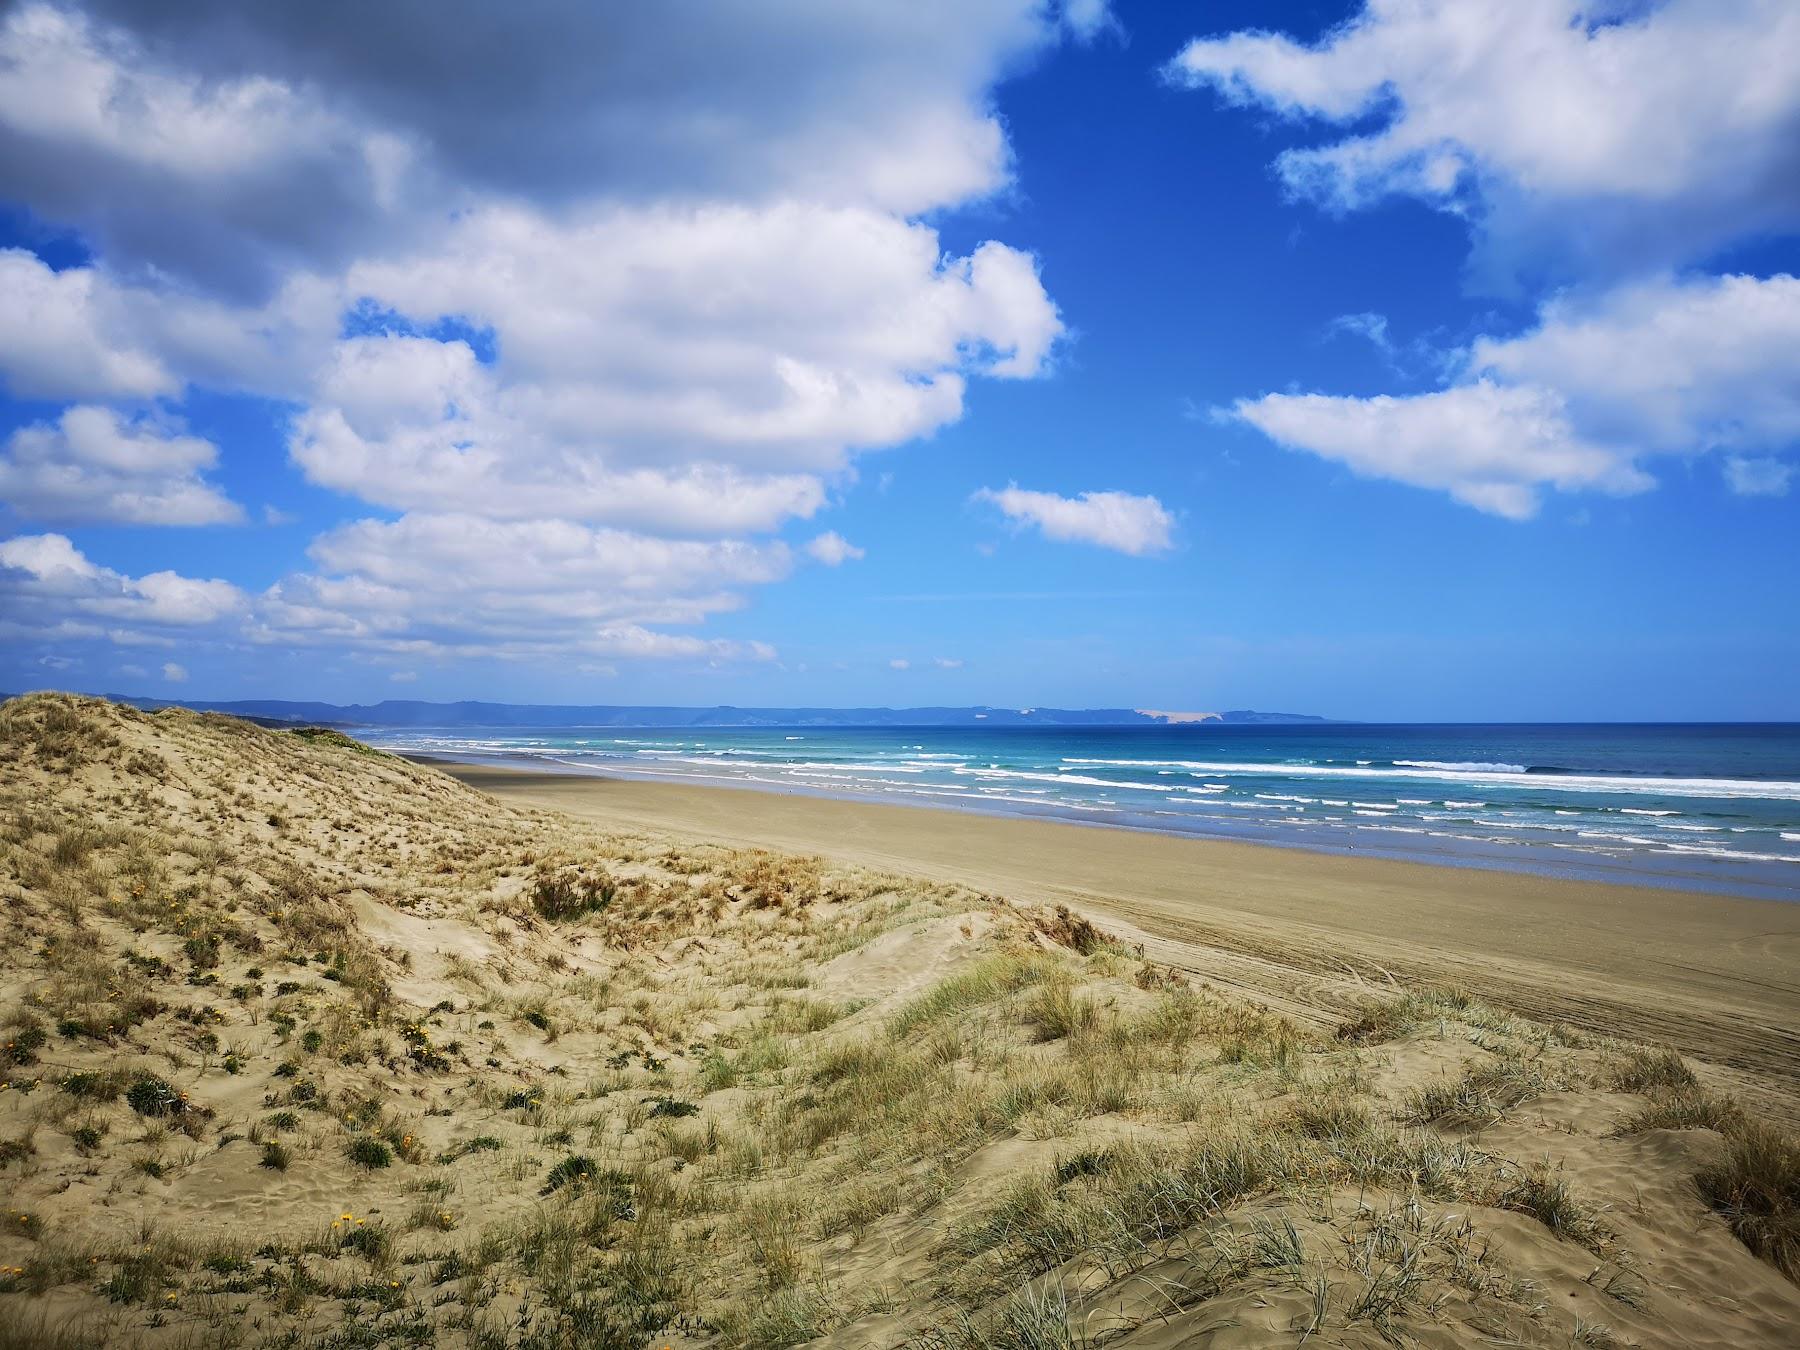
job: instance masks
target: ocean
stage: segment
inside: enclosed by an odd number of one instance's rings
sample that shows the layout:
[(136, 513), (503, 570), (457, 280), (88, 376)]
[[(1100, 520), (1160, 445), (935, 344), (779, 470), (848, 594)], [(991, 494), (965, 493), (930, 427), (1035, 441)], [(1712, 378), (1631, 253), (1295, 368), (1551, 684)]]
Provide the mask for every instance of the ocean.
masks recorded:
[(366, 728), (356, 734), (385, 749), (574, 772), (772, 790), (1040, 817), (1344, 853), (1800, 900), (1800, 725), (1333, 725), (1167, 727), (816, 728)]

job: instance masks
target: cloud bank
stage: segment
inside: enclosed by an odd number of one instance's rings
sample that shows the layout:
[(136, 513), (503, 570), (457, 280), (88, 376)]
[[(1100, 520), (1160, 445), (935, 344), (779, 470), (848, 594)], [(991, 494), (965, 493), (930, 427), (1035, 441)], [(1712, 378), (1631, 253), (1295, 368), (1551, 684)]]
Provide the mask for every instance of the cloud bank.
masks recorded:
[[(1224, 415), (1255, 427), (1277, 443), (1343, 464), (1358, 474), (1443, 491), (1469, 506), (1519, 521), (1535, 515), (1546, 491), (1634, 494), (1654, 486), (1656, 456), (1720, 454), (1722, 482), (1741, 495), (1781, 495), (1792, 477), (1787, 457), (1800, 439), (1800, 281), (1787, 274), (1710, 276), (1693, 269), (1722, 246), (1800, 227), (1800, 10), (1782, 0), (1684, 0), (1595, 6), (1571, 0), (1370, 0), (1356, 16), (1311, 45), (1265, 31), (1195, 38), (1165, 68), (1171, 81), (1333, 132), (1335, 139), (1282, 152), (1274, 167), (1291, 193), (1342, 213), (1397, 195), (1416, 198), (1469, 222), (1474, 282), (1495, 290), (1549, 284), (1533, 327), (1443, 355), (1450, 379), (1431, 392), (1369, 395), (1285, 392), (1238, 400)], [(1383, 317), (1364, 313), (1337, 322), (1393, 351)]]
[(1477, 273), (1495, 285), (1537, 270), (1572, 279), (1681, 264), (1744, 235), (1800, 228), (1800, 30), (1800, 11), (1785, 0), (1681, 0), (1593, 5), (1582, 0), (1370, 0), (1359, 14), (1312, 46), (1266, 31), (1194, 39), (1166, 67), (1169, 79), (1292, 119), (1346, 130), (1340, 139), (1283, 152), (1275, 167), (1291, 192), (1337, 210), (1354, 210), (1390, 195), (1410, 196), (1469, 219), (1477, 237)]
[(1560, 299), (1545, 305), (1537, 327), (1511, 339), (1479, 338), (1460, 356), (1461, 378), (1447, 389), (1409, 396), (1338, 397), (1319, 394), (1275, 394), (1239, 401), (1230, 412), (1280, 444), (1343, 463), (1360, 474), (1440, 490), (1475, 508), (1517, 520), (1535, 515), (1544, 489), (1627, 494), (1647, 490), (1656, 481), (1645, 465), (1653, 456), (1726, 450), (1725, 480), (1736, 493), (1784, 493), (1789, 475), (1774, 454), (1800, 441), (1800, 370), (1792, 356), (1800, 347), (1800, 279), (1780, 274), (1765, 280), (1741, 276), (1643, 281), (1581, 301)]
[[(971, 379), (1034, 379), (1047, 371), (1065, 329), (1031, 253), (996, 239), (948, 253), (926, 213), (994, 195), (1011, 181), (1010, 149), (990, 97), (995, 82), (1061, 41), (1091, 38), (1109, 23), (1104, 4), (982, 0), (877, 7), (788, 0), (746, 8), (556, 4), (528, 25), (498, 6), (469, 8), (450, 24), (425, 0), (285, 6), (31, 1), (0, 16), (0, 174), (37, 219), (78, 235), (89, 257), (60, 271), (25, 250), (0, 251), (0, 375), (14, 396), (62, 403), (53, 419), (14, 434), (0, 461), (7, 501), (27, 521), (211, 525), (243, 515), (207, 478), (217, 450), (171, 429), (195, 392), (250, 394), (293, 406), (287, 453), (305, 479), (378, 511), (313, 541), (309, 565), (240, 605), (218, 640), (325, 643), (368, 653), (591, 653), (612, 658), (763, 659), (767, 645), (691, 632), (792, 568), (779, 530), (820, 513), (861, 454), (907, 443), (960, 419)], [(13, 569), (9, 623), (60, 631), (35, 596), (46, 582), (23, 564)], [(137, 583), (67, 556), (98, 600)], [(832, 566), (859, 553), (829, 530), (806, 549)], [(23, 536), (15, 554), (44, 562), (49, 535)]]

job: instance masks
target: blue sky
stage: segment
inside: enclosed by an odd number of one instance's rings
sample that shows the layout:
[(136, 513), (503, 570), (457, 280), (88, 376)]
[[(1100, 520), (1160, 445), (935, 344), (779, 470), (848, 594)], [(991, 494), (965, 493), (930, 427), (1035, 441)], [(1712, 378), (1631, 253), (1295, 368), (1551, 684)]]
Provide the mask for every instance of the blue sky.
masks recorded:
[(0, 684), (199, 697), (458, 698), (601, 702), (1261, 707), (1385, 719), (1799, 719), (1800, 194), (1800, 15), (1778, 0), (1636, 4), (1382, 0), (1374, 4), (768, 6), (734, 15), (701, 3), (621, 15), (547, 4), (528, 26), (495, 7), (453, 34), (402, 2), (373, 31), (356, 5), (272, 6), (230, 23), (212, 5), (94, 4), (0, 9), (0, 438)]

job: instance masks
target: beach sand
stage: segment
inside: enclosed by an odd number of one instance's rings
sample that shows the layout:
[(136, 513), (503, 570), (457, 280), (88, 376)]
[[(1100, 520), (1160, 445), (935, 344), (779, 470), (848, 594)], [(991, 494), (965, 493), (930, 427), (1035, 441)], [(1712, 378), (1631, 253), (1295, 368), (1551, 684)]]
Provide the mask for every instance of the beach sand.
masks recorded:
[(1090, 826), (785, 794), (437, 763), (463, 781), (489, 793), (619, 827), (666, 830), (738, 845), (816, 853), (841, 861), (951, 880), (1023, 901), (1063, 902), (1116, 929), (1128, 924), (1155, 960), (1240, 988), (1302, 1020), (1334, 1022), (1368, 983), (1385, 979), (1460, 987), (1534, 1018), (1668, 1045), (1730, 1071), (1736, 1089), (1774, 1115), (1800, 1118), (1800, 905), (1468, 868), (1378, 860)]

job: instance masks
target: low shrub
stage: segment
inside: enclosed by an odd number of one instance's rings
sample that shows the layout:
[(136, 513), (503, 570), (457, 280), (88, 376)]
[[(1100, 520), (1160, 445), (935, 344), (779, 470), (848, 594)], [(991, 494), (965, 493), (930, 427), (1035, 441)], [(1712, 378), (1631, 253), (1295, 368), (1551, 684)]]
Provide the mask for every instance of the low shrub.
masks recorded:
[(154, 1076), (144, 1076), (132, 1083), (125, 1093), (127, 1104), (139, 1115), (155, 1118), (175, 1116), (185, 1113), (189, 1108), (185, 1095), (166, 1082)]
[(553, 922), (576, 919), (606, 909), (616, 897), (617, 885), (604, 870), (595, 875), (565, 870), (558, 872), (540, 872), (534, 880), (530, 893), (532, 906), (542, 917)]
[(393, 1154), (388, 1144), (378, 1139), (365, 1136), (353, 1139), (345, 1153), (354, 1164), (369, 1170), (386, 1168), (392, 1164)]

